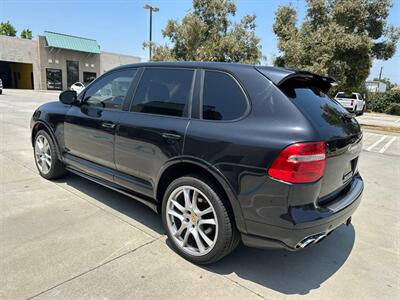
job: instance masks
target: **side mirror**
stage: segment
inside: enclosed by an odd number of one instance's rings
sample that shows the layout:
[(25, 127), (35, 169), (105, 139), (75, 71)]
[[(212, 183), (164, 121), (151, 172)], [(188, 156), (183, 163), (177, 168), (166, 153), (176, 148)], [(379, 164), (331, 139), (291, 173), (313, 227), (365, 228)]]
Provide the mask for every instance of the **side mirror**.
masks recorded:
[(61, 92), (59, 96), (59, 100), (64, 104), (68, 105), (72, 105), (76, 103), (77, 101), (77, 95), (76, 91), (68, 90)]

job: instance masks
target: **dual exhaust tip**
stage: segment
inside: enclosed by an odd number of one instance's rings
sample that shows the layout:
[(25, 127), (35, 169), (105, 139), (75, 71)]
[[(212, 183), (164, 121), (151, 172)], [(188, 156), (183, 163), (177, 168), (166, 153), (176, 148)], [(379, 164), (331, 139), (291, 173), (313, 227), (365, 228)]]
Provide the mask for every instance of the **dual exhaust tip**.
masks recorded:
[[(305, 238), (298, 243), (295, 248), (298, 249), (303, 249), (309, 246), (310, 245), (318, 243), (333, 232), (333, 230), (330, 230), (332, 231), (316, 234), (312, 235)], [(348, 226), (351, 224), (352, 218), (350, 217), (345, 221), (346, 226)]]
[(315, 244), (319, 242), (325, 238), (330, 232), (328, 233), (322, 233), (309, 236), (305, 238), (296, 245), (296, 248), (300, 248), (303, 249), (309, 246), (310, 245)]

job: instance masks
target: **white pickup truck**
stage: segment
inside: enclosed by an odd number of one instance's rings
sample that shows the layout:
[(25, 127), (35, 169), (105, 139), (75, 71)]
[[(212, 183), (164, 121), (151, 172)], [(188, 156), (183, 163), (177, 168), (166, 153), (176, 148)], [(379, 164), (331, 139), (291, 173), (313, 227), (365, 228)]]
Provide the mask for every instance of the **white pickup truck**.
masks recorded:
[(347, 94), (343, 92), (338, 92), (335, 97), (335, 101), (336, 100), (344, 107), (349, 111), (356, 114), (361, 115), (362, 115), (365, 110), (366, 106), (365, 105), (365, 101), (362, 97), (360, 93), (355, 93)]

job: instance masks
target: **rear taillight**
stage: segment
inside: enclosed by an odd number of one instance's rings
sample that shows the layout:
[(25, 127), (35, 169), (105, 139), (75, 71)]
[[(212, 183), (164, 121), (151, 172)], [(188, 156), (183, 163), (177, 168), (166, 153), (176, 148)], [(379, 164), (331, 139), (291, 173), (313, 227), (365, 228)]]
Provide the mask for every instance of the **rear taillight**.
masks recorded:
[(326, 150), (324, 142), (309, 142), (305, 143), (299, 143), (293, 144), (285, 148), (272, 163), (268, 171), (268, 175), (276, 179), (292, 183), (307, 183), (316, 181), (322, 177), (324, 172), (326, 160)]

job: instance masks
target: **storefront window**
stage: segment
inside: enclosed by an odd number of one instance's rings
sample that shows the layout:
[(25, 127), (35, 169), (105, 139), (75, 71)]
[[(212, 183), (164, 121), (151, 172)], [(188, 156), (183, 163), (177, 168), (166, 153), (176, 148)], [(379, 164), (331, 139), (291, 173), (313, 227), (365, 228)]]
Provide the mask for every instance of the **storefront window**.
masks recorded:
[(51, 69), (47, 68), (46, 70), (47, 88), (49, 90), (62, 90), (62, 70), (60, 69)]
[(89, 84), (91, 82), (95, 79), (96, 79), (96, 73), (92, 72), (83, 72), (83, 81), (85, 85)]

